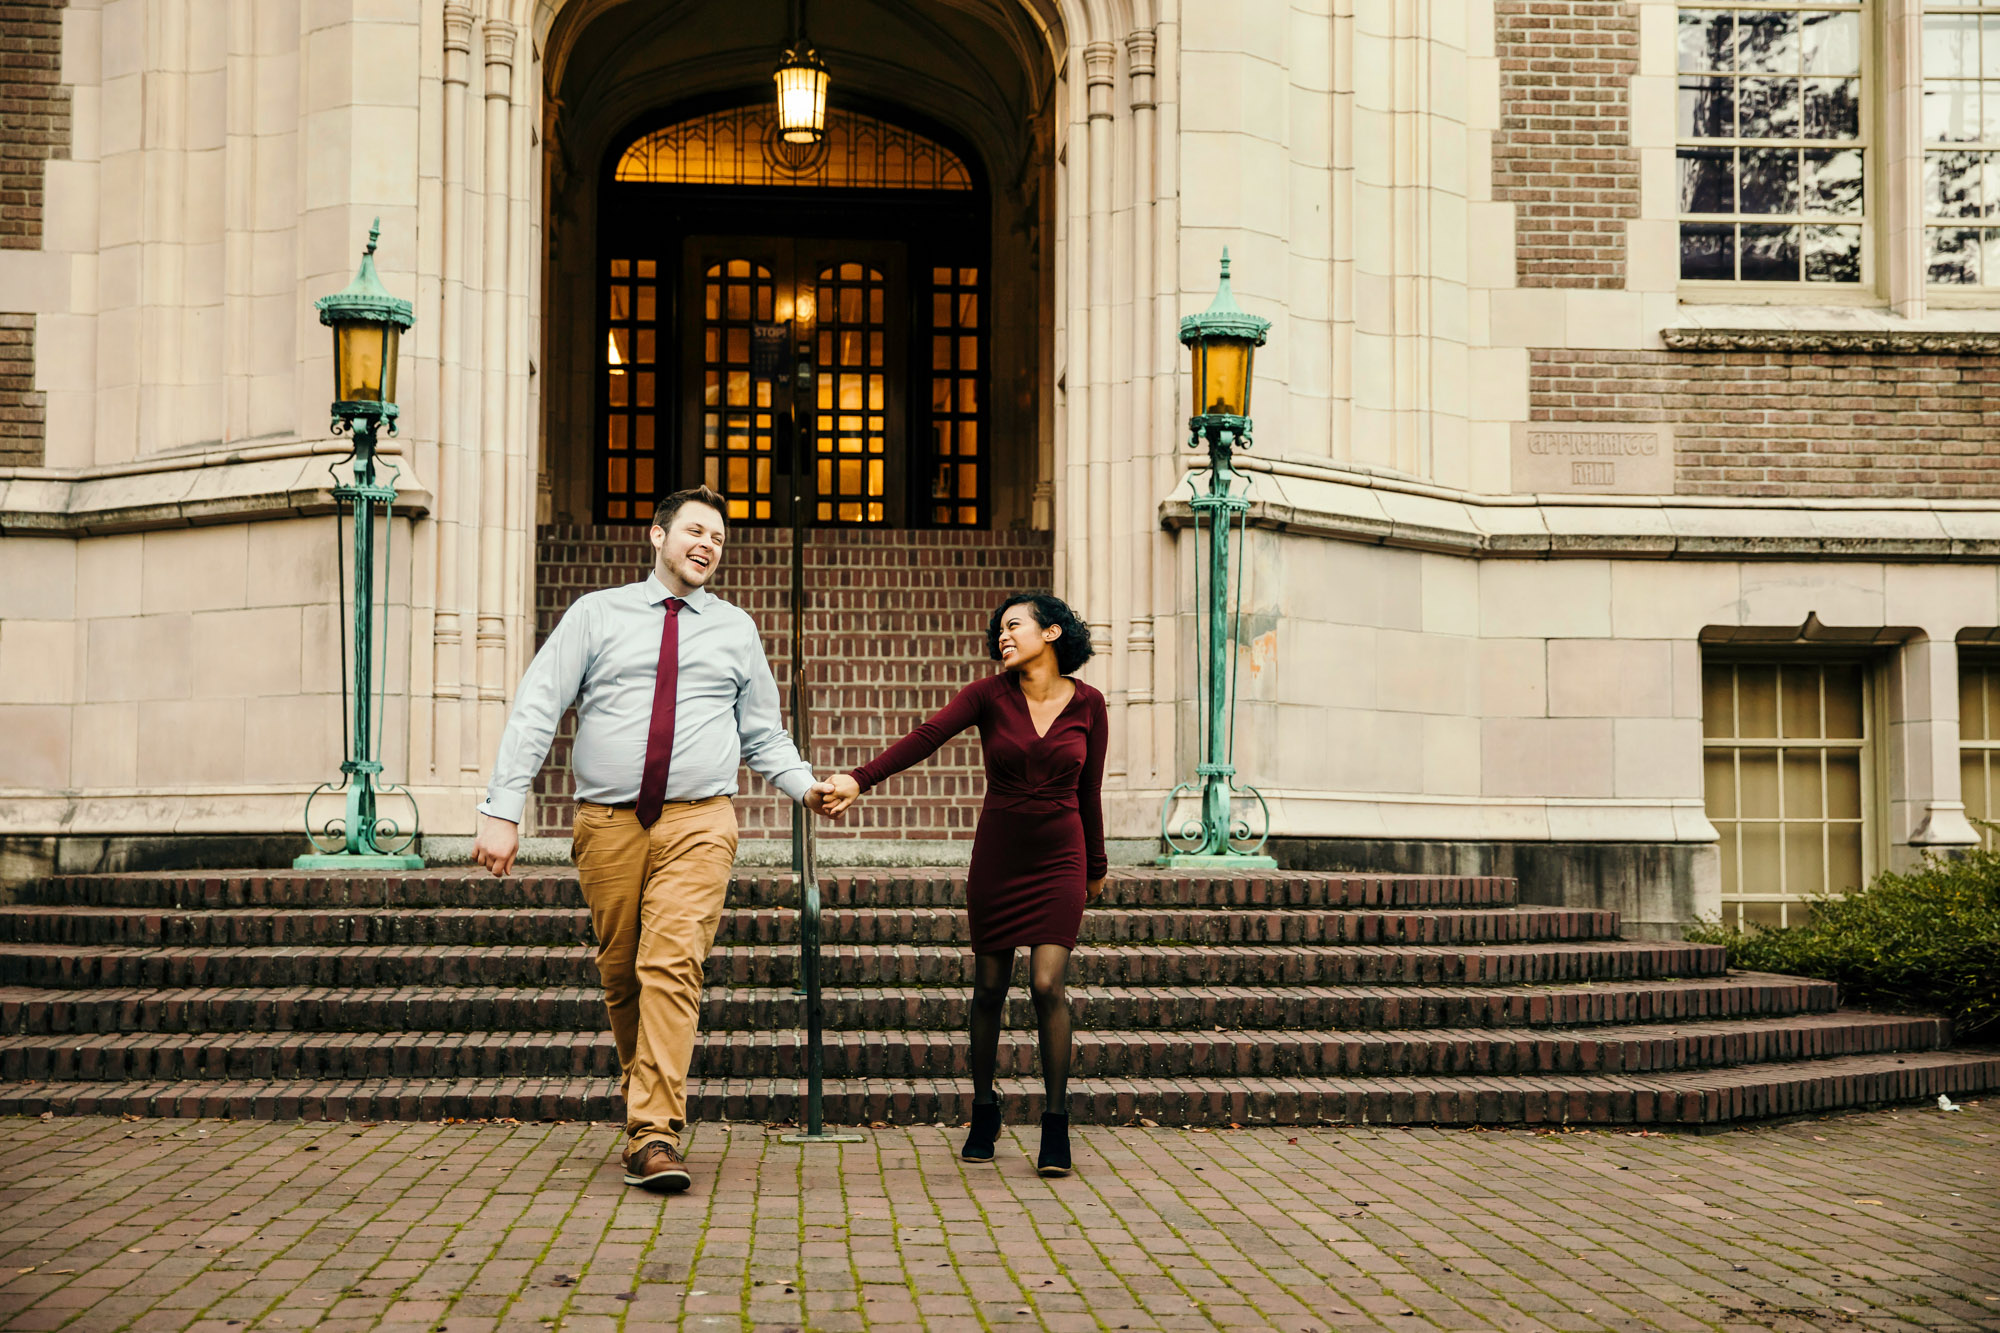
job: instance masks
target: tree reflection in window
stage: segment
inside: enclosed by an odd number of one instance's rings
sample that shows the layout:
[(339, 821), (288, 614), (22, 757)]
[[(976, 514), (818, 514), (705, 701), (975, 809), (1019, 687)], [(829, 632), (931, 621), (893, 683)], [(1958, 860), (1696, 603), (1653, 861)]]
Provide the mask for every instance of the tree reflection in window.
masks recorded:
[(1679, 11), (1677, 123), (1681, 228), (1681, 277), (1692, 280), (1857, 283), (1863, 278), (1865, 144), (1862, 105), (1863, 15), (1859, 5), (1683, 8)]
[(1928, 279), (1932, 284), (2000, 286), (2000, 5), (1945, 4), (1927, 4), (1922, 21), (1922, 75), (1923, 189)]

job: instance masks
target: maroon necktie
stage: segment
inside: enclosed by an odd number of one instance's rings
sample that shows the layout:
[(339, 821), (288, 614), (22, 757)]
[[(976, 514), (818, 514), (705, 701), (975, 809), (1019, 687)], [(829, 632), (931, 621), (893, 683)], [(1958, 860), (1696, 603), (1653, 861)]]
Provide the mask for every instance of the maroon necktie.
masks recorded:
[(679, 656), (678, 614), (684, 604), (680, 598), (668, 597), (663, 605), (665, 609), (653, 704), (641, 785), (636, 804), (637, 818), (643, 827), (650, 828), (661, 814), (667, 784), (674, 740)]

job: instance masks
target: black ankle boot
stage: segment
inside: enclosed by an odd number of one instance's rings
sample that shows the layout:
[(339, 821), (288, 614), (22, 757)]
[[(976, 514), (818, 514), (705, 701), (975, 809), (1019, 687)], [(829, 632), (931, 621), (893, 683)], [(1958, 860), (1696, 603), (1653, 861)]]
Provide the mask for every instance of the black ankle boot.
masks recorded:
[(1042, 1139), (1037, 1165), (1038, 1174), (1044, 1177), (1060, 1177), (1070, 1173), (1072, 1165), (1069, 1137), (1069, 1116), (1064, 1113), (1045, 1112), (1041, 1119)]
[(995, 1145), (1001, 1126), (1001, 1108), (997, 1101), (973, 1103), (971, 1127), (960, 1155), (963, 1160), (982, 1162), (992, 1161), (995, 1155)]

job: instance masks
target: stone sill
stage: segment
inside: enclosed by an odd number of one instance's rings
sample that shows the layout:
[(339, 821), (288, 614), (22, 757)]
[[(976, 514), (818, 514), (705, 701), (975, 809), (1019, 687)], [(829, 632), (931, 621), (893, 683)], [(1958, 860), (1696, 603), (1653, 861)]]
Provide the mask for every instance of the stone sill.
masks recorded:
[(2000, 310), (1989, 308), (1934, 308), (1921, 319), (1904, 319), (1881, 307), (1762, 305), (1682, 303), (1677, 321), (1659, 332), (1664, 347), (1677, 351), (1817, 354), (2000, 355)]
[[(1249, 523), (1272, 530), (1477, 558), (1816, 559), (2000, 562), (2000, 503), (1981, 501), (1780, 500), (1714, 497), (1566, 495), (1481, 496), (1385, 474), (1250, 458), (1237, 460), (1251, 483)], [(1170, 530), (1191, 526), (1194, 517), (1183, 485), (1159, 505), (1161, 524)], [(1200, 484), (1203, 470), (1188, 473)]]
[[(0, 536), (73, 537), (321, 515), (336, 512), (328, 466), (346, 457), (350, 447), (342, 440), (279, 443), (247, 448), (162, 456), (102, 467), (82, 469), (0, 468)], [(427, 489), (409, 483), (409, 465), (392, 446), (377, 455), (403, 468), (405, 478), (392, 511), (407, 518), (429, 514), (432, 499)]]

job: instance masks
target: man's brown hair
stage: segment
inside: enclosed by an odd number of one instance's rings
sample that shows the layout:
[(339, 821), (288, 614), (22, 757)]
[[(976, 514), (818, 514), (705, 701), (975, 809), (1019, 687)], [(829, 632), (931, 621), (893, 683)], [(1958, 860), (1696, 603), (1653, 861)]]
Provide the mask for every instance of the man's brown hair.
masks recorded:
[(683, 506), (689, 503), (701, 503), (712, 508), (723, 517), (725, 529), (727, 525), (727, 499), (704, 484), (670, 493), (658, 501), (652, 524), (668, 531), (674, 517)]

